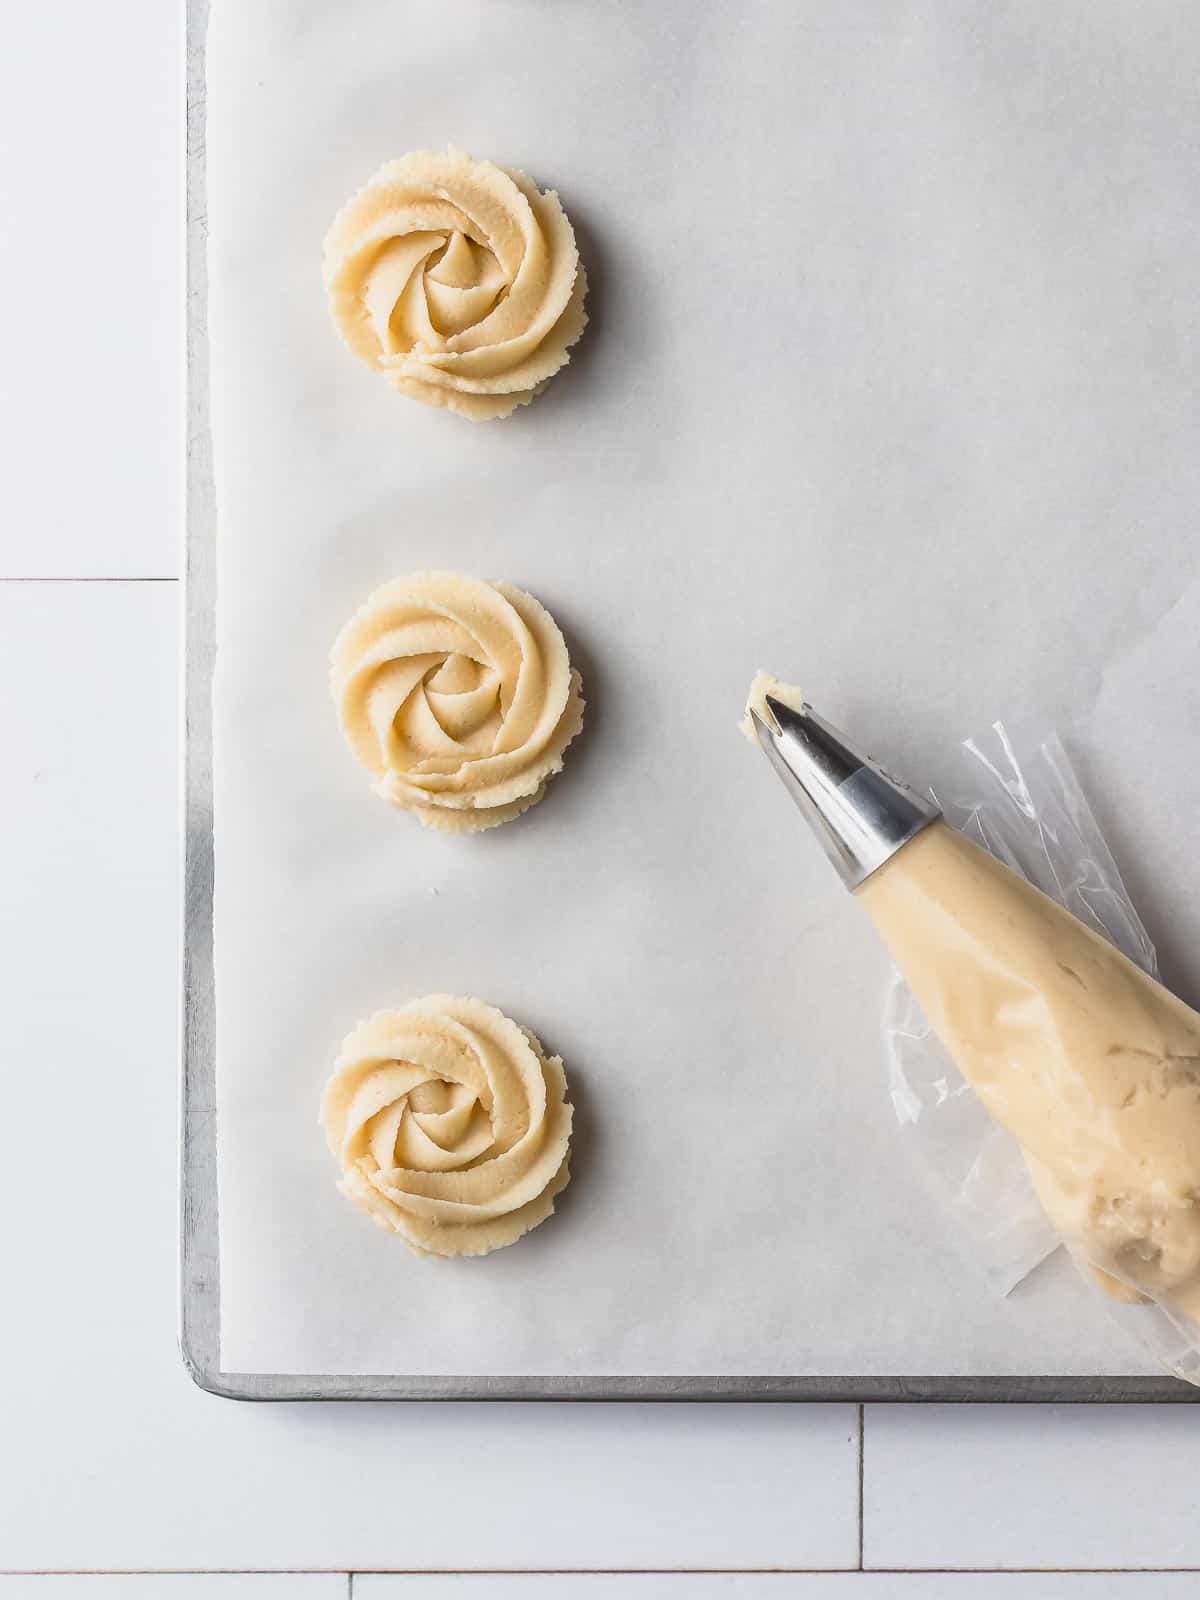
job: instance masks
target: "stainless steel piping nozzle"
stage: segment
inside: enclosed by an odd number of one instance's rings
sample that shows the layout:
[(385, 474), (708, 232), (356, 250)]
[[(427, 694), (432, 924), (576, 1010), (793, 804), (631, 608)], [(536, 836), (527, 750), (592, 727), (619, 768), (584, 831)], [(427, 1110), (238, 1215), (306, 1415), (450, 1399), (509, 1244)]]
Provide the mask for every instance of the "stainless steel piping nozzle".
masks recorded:
[(847, 887), (854, 890), (925, 827), (941, 818), (941, 808), (886, 772), (869, 757), (854, 750), (844, 735), (805, 704), (799, 710), (768, 693), (765, 697), (766, 718), (752, 707), (750, 713), (759, 743)]

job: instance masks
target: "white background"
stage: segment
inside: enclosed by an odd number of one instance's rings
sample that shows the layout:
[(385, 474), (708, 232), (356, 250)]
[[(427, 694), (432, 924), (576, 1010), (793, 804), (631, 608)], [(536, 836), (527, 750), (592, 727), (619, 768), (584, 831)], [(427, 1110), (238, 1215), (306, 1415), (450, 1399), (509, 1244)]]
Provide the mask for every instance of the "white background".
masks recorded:
[[(25, 8), (9, 24), (0, 73), (4, 191), (5, 451), (0, 528), (0, 830), (5, 1109), (0, 1184), (5, 1292), (0, 1329), (0, 1570), (13, 1573), (192, 1569), (326, 1571), (316, 1577), (0, 1578), (0, 1597), (179, 1596), (182, 1600), (345, 1597), (351, 1569), (899, 1568), (1200, 1568), (1197, 1415), (1188, 1408), (1055, 1409), (827, 1407), (243, 1407), (195, 1391), (174, 1353), (177, 842), (178, 308), (178, 20), (163, 0), (75, 3)], [(507, 1600), (513, 1596), (824, 1596), (1183, 1597), (1198, 1580), (1146, 1572), (1078, 1580), (1033, 1575), (940, 1580), (808, 1575), (742, 1578), (360, 1578), (359, 1600)], [(1184, 7), (1149, 3), (1138, 14), (1167, 34)]]

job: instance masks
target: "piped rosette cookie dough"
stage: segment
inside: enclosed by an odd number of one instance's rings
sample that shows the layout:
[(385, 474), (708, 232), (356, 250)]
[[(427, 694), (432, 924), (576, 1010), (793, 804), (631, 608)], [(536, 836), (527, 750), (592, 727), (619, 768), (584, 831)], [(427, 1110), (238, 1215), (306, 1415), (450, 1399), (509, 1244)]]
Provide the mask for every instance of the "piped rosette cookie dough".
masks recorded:
[(548, 612), (530, 595), (511, 585), (442, 572), (399, 578), (376, 591), (342, 629), (331, 654), (331, 686), (343, 732), (362, 765), (374, 776), (374, 792), (436, 830), (460, 832), (482, 831), (510, 820), (541, 800), (548, 778), (562, 769), (565, 749), (582, 727), (584, 705), (579, 674), (571, 666), (563, 636)]
[(378, 1224), (397, 1233), (416, 1253), (439, 1256), (478, 1256), (510, 1244), (551, 1215), (556, 1197), (567, 1184), (572, 1113), (561, 1059), (546, 1054), (536, 1036), (478, 999), (433, 995), (376, 1015), (356, 1028), (344, 1042), (322, 1100), (321, 1122), (331, 1150), (343, 1169), (339, 1189)]
[(502, 417), (532, 400), (566, 362), (585, 325), (586, 280), (570, 224), (554, 191), (542, 192), (524, 173), (477, 160), (453, 148), (443, 153), (414, 152), (385, 164), (339, 212), (324, 242), (324, 276), (334, 323), (349, 348), (379, 371), (396, 391), (432, 406), (443, 406), (474, 420)]

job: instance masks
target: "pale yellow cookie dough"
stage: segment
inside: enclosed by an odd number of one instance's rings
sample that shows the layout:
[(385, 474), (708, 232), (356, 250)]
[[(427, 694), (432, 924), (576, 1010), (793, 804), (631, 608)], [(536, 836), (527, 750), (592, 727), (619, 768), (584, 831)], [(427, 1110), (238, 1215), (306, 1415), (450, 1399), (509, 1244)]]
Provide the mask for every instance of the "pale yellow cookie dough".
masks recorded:
[(364, 1021), (345, 1039), (321, 1103), (321, 1125), (343, 1172), (338, 1188), (379, 1225), (395, 1232), (419, 1255), (478, 1256), (514, 1242), (553, 1213), (555, 1198), (567, 1184), (572, 1113), (561, 1059), (547, 1056), (534, 1035), (478, 999), (435, 994)]
[(428, 573), (397, 579), (375, 592), (342, 629), (331, 653), (331, 686), (343, 732), (359, 760), (374, 776), (375, 793), (441, 831), (470, 832), (488, 829), (518, 816), (542, 798), (548, 777), (562, 769), (564, 750), (582, 727), (584, 705), (579, 675), (571, 668), (564, 639), (550, 615), (533, 597), (510, 585), (445, 573)]
[(395, 390), (431, 406), (444, 406), (474, 420), (502, 417), (531, 400), (569, 359), (568, 352), (586, 326), (586, 280), (570, 224), (554, 191), (541, 193), (527, 176), (451, 149), (443, 153), (414, 152), (384, 165), (338, 214), (324, 242), (324, 276), (334, 323), (349, 348), (377, 369)]
[(785, 683), (766, 672), (759, 671), (752, 681), (747, 697), (744, 717), (738, 725), (749, 742), (758, 743), (752, 713), (756, 713), (768, 726), (773, 726), (774, 719), (766, 705), (766, 697), (769, 693), (776, 700), (798, 711), (802, 710), (806, 703), (800, 688)]
[(993, 1116), (1018, 1139), (1039, 1198), (1051, 1222), (1119, 1299), (1149, 1295), (1198, 1323), (1200, 1315), (1200, 1017), (1090, 928), (945, 823), (928, 826), (856, 890), (938, 1036)]

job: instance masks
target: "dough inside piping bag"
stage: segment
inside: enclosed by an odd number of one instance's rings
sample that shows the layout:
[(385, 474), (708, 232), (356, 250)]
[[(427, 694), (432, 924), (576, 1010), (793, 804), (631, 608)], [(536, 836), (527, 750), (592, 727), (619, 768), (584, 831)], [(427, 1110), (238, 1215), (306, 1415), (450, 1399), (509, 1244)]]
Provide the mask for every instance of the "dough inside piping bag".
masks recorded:
[(1200, 1325), (1200, 1017), (1088, 926), (945, 823), (935, 823), (902, 849), (857, 890), (937, 1036), (992, 1115), (1018, 1139), (1040, 1202), (1054, 1227), (1117, 1299), (1149, 1297)]

